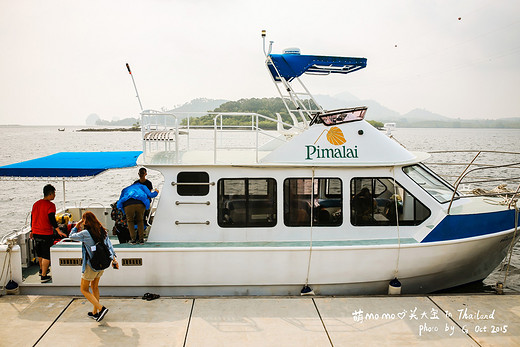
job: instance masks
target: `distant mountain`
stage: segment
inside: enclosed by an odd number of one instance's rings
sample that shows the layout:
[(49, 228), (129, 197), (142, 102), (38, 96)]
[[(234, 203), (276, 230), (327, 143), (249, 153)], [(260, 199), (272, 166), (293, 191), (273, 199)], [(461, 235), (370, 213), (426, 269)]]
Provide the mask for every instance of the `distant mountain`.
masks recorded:
[[(520, 117), (487, 120), (479, 119), (466, 120), (451, 118), (422, 109), (415, 109), (405, 114), (401, 114), (384, 106), (373, 100), (362, 100), (347, 92), (335, 95), (336, 96), (322, 95), (315, 95), (316, 101), (326, 110), (362, 106), (368, 106), (366, 119), (372, 121), (385, 122), (395, 122), (398, 127), (408, 127), (467, 128), (520, 128)], [(279, 98), (266, 98), (260, 99), (256, 98), (244, 99), (232, 102), (224, 99), (216, 99), (198, 98), (169, 110), (177, 115), (179, 120), (188, 117), (204, 116), (205, 112), (216, 110), (222, 112), (254, 112), (273, 117), (278, 111), (286, 121), (288, 117)], [(128, 118), (117, 121), (107, 121), (97, 118), (96, 125), (104, 125), (131, 126), (139, 121), (135, 118)], [(169, 127), (174, 124), (173, 118), (166, 122)], [(92, 121), (96, 115), (90, 115)], [(161, 117), (161, 125), (165, 121)]]
[(317, 95), (316, 99), (324, 109), (328, 110), (360, 106), (367, 106), (368, 110), (366, 116), (366, 120), (373, 120), (381, 122), (396, 122), (398, 127), (430, 127), (459, 128), (463, 127), (472, 128), (520, 128), (520, 117), (487, 120), (477, 119), (470, 119), (466, 120), (451, 118), (423, 109), (415, 109), (405, 114), (401, 114), (384, 106), (373, 100), (362, 100), (347, 92), (343, 92), (334, 96), (324, 95)]
[[(218, 99), (197, 98), (190, 101), (186, 103), (169, 110), (169, 112), (206, 112), (211, 111), (217, 108), (230, 100)], [(185, 118), (180, 115), (179, 118)]]
[(409, 121), (450, 121), (454, 120), (454, 119), (431, 112), (424, 109), (415, 109), (401, 116)]
[(329, 110), (361, 106), (368, 106), (367, 119), (385, 122), (394, 122), (403, 117), (399, 113), (384, 106), (373, 100), (362, 100), (349, 93), (345, 92), (334, 96), (324, 95), (316, 95), (316, 100), (324, 109)]

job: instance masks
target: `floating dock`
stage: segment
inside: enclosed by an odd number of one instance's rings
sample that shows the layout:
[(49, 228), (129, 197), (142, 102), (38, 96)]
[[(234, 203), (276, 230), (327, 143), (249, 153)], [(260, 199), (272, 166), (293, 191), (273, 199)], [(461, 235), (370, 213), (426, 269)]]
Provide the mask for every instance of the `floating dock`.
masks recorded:
[(104, 320), (99, 323), (86, 316), (92, 305), (82, 297), (10, 295), (0, 297), (0, 313), (3, 318), (0, 324), (0, 345), (5, 346), (137, 346), (278, 346), (362, 346), (372, 345), (399, 346), (520, 346), (520, 293), (503, 295), (482, 294), (474, 295), (388, 296), (352, 297), (224, 297), (192, 298), (164, 297), (149, 301), (138, 298), (101, 297), (101, 301), (109, 310)]

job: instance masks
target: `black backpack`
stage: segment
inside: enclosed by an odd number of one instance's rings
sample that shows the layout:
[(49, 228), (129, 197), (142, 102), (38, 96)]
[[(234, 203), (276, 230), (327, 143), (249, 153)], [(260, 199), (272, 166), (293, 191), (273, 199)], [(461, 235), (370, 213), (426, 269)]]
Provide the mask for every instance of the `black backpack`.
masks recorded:
[(91, 232), (89, 231), (90, 236), (91, 236), (95, 243), (95, 249), (92, 253), (92, 257), (91, 258), (87, 250), (87, 257), (90, 257), (91, 268), (98, 271), (105, 269), (109, 267), (112, 261), (110, 257), (110, 252), (103, 240), (97, 242)]

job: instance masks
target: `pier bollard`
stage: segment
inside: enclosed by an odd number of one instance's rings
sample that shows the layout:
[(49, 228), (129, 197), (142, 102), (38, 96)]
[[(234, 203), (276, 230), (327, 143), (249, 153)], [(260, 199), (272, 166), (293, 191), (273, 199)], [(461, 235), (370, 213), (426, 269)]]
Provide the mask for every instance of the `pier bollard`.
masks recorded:
[(11, 280), (10, 280), (5, 287), (7, 296), (8, 295), (16, 295), (20, 293), (20, 289), (18, 284), (15, 281)]
[(389, 282), (388, 294), (391, 295), (400, 295), (401, 293), (401, 285), (400, 281), (396, 278), (395, 278)]

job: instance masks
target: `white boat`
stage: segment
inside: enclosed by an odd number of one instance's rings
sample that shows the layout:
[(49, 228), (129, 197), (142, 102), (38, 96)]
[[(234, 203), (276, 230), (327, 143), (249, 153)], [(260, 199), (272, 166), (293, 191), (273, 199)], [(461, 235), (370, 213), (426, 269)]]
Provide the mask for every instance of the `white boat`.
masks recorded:
[[(210, 113), (214, 120), (212, 130), (201, 130), (203, 145), (197, 146), (193, 128), (179, 125), (175, 114), (149, 110), (141, 112), (143, 147), (136, 164), (161, 172), (164, 177), (164, 186), (152, 210), (153, 220), (146, 243), (142, 245), (116, 244), (115, 249), (121, 265), (119, 270), (109, 270), (102, 280), (103, 294), (138, 295), (152, 291), (165, 295), (295, 295), (310, 292), (321, 295), (381, 294), (388, 293), (390, 280), (398, 279), (402, 293), (427, 293), (484, 279), (497, 267), (517, 240), (518, 212), (515, 203), (519, 190), (505, 198), (465, 196), (422, 163), (430, 155), (409, 151), (364, 120), (366, 107), (327, 111), (322, 109), (299, 78), (303, 73), (324, 74), (346, 74), (365, 67), (367, 59), (302, 55), (292, 51), (284, 54), (266, 54), (267, 67), (291, 117), (291, 123), (257, 114)], [(26, 227), (4, 237), (0, 246), (0, 268), (8, 268), (23, 293), (54, 294), (78, 294), (81, 268), (81, 245), (66, 239), (51, 248), (51, 282), (40, 284), (31, 262), (33, 251)], [(120, 153), (89, 168), (72, 163), (90, 163), (83, 155), (100, 158), (108, 153), (74, 153), (68, 160), (58, 159), (66, 167), (49, 168), (48, 177), (90, 177), (109, 167), (135, 166), (137, 153)], [(42, 169), (32, 161), (0, 168), (2, 177), (32, 175)], [(113, 225), (109, 207), (91, 209), (110, 231)], [(230, 126), (229, 118), (248, 117), (251, 121), (247, 127)], [(64, 210), (75, 221), (79, 220), (85, 208), (71, 207)], [(236, 143), (237, 134), (248, 131), (247, 143)], [(166, 116), (176, 121), (173, 127), (158, 125)], [(276, 125), (277, 131), (263, 131), (260, 126), (266, 122)]]

